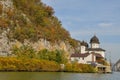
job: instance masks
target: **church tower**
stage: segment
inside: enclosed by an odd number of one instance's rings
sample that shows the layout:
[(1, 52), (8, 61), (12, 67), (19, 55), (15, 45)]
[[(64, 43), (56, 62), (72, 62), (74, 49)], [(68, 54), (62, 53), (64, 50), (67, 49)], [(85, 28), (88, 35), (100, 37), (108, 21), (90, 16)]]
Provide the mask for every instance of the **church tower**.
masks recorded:
[(95, 34), (91, 39), (90, 42), (91, 48), (99, 48), (100, 47), (99, 44), (100, 44), (99, 40), (96, 36)]
[(88, 49), (88, 44), (84, 41), (82, 41), (81, 44), (81, 54), (87, 53), (86, 52), (87, 47)]

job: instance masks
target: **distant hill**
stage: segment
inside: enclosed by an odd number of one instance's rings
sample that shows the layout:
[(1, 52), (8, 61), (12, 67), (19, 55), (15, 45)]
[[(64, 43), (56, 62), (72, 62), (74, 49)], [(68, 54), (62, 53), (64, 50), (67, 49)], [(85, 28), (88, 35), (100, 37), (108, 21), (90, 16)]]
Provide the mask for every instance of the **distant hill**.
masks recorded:
[(120, 71), (120, 59), (114, 64), (113, 69), (115, 71)]

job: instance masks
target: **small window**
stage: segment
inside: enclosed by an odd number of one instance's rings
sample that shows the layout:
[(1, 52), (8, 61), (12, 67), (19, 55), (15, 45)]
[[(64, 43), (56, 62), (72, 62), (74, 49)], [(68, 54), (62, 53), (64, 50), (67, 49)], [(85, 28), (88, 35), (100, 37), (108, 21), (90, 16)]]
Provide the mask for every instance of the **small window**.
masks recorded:
[(84, 57), (82, 57), (82, 60), (84, 60)]

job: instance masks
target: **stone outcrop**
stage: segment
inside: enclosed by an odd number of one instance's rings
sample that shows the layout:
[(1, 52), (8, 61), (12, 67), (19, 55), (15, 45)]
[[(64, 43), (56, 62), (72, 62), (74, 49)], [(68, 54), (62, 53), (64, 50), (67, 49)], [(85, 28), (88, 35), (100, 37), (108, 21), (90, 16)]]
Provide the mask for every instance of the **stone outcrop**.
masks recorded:
[[(6, 34), (7, 34), (7, 31), (2, 31), (4, 32), (0, 33), (0, 56), (9, 56), (7, 55), (11, 54), (10, 48), (11, 48), (9, 44), (10, 44), (9, 40)], [(1, 30), (0, 29), (0, 31), (1, 31)]]
[[(55, 43), (51, 43), (51, 42), (44, 39), (41, 39), (36, 42), (32, 42), (28, 40), (24, 40), (24, 42), (22, 43), (16, 40), (12, 40), (12, 41), (8, 39), (7, 34), (9, 32), (9, 28), (7, 31), (5, 29), (0, 35), (0, 46), (1, 44), (0, 49), (0, 56), (7, 56), (11, 55), (11, 48), (12, 50), (13, 46), (17, 46), (18, 48), (24, 45), (30, 46), (37, 51), (39, 51), (43, 49), (47, 49), (51, 51), (53, 50), (57, 50), (55, 49), (59, 50), (63, 50), (67, 53), (72, 54), (70, 53), (75, 53), (76, 49), (71, 46), (68, 42), (60, 41)], [(77, 49), (80, 49), (80, 47), (77, 47)], [(79, 43), (78, 43), (79, 45), (81, 44)]]

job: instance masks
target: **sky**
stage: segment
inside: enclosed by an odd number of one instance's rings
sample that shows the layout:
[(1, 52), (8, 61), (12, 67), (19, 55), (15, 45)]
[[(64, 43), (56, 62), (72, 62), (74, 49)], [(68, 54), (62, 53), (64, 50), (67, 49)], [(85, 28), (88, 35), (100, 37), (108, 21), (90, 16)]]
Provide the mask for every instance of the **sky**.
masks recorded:
[(70, 32), (72, 38), (82, 41), (83, 40), (89, 43), (90, 42), (90, 38), (94, 36), (95, 35), (99, 38), (100, 42), (100, 47), (106, 50), (106, 53), (105, 53), (108, 60), (112, 59), (110, 60), (113, 62), (115, 62), (120, 59), (120, 0), (42, 0), (42, 2), (54, 8), (55, 13), (54, 15), (58, 17), (58, 19), (62, 22), (62, 26), (67, 30)]

